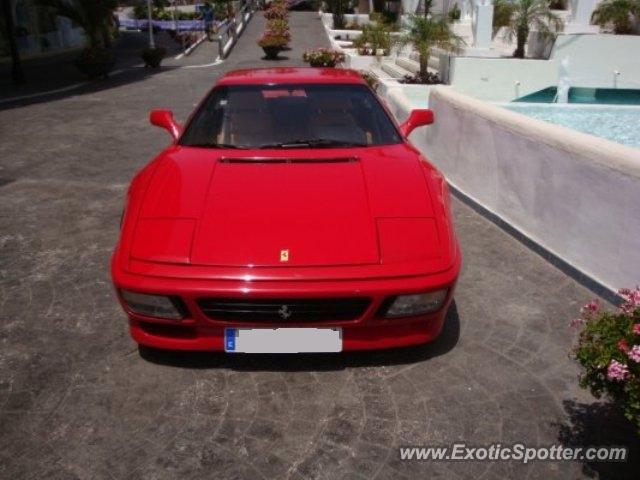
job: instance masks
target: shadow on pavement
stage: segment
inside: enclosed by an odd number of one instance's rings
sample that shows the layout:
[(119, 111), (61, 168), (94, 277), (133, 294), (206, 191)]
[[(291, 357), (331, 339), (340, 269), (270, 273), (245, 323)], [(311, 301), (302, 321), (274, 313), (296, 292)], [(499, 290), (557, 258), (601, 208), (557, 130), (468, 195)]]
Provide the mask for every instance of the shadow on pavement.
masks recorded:
[(265, 56), (261, 57), (261, 60), (277, 63), (277, 62), (286, 61), (290, 60), (290, 58), (286, 56), (280, 55), (278, 57), (274, 58), (268, 58)]
[[(144, 68), (140, 53), (147, 45), (148, 37), (145, 32), (121, 32), (113, 47), (116, 58), (115, 71), (123, 71), (103, 80), (89, 81), (74, 65), (75, 59), (79, 53), (79, 49), (56, 53), (49, 56), (23, 60), (23, 67), (27, 80), (25, 85), (18, 87), (13, 86), (10, 81), (10, 63), (0, 65), (0, 110), (57, 100), (70, 96), (96, 92), (120, 86), (124, 84), (141, 80), (153, 74), (161, 73), (177, 67), (163, 66), (159, 69)], [(166, 58), (170, 58), (182, 50), (164, 33), (156, 35), (156, 41), (168, 50)]]
[(640, 472), (640, 438), (632, 425), (624, 416), (619, 406), (614, 404), (601, 402), (590, 404), (579, 403), (572, 401), (564, 401), (564, 407), (568, 417), (567, 423), (558, 425), (558, 438), (564, 446), (585, 447), (593, 446), (600, 447), (620, 446), (629, 448), (628, 460), (624, 462), (615, 462), (583, 461), (583, 473), (590, 478), (623, 480), (624, 479), (638, 479)]
[(226, 368), (242, 371), (323, 371), (342, 370), (346, 368), (410, 364), (424, 361), (445, 354), (454, 348), (460, 337), (460, 323), (455, 300), (449, 308), (442, 333), (436, 341), (425, 345), (388, 350), (361, 352), (347, 352), (336, 354), (229, 354), (219, 353), (170, 351), (140, 347), (139, 352), (142, 358), (150, 362), (162, 365), (193, 369)]
[(0, 111), (9, 109), (22, 107), (34, 104), (50, 102), (73, 96), (81, 95), (98, 92), (122, 86), (131, 83), (141, 81), (151, 76), (163, 73), (181, 67), (172, 67), (162, 66), (161, 68), (155, 69), (140, 67), (129, 68), (125, 72), (103, 79), (86, 82), (72, 89), (48, 93), (32, 97), (6, 101), (0, 104)]

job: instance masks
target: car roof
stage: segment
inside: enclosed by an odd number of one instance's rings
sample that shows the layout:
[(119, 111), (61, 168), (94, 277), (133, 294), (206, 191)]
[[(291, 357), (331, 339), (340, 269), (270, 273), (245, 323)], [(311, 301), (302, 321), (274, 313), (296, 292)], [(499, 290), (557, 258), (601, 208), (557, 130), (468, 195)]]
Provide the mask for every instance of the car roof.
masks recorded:
[(274, 68), (244, 69), (231, 71), (224, 75), (217, 83), (217, 85), (257, 85), (282, 84), (367, 84), (357, 71), (347, 69), (331, 68), (289, 67), (276, 67)]

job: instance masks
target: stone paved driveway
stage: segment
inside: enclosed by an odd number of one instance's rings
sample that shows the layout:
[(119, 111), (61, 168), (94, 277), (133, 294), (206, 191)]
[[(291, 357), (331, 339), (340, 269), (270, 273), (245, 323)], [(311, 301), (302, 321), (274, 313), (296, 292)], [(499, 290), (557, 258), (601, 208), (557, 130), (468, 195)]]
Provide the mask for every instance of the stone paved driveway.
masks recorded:
[[(108, 275), (109, 257), (116, 238), (125, 188), (132, 175), (168, 142), (165, 134), (145, 121), (149, 108), (170, 107), (183, 119), (222, 72), (234, 68), (264, 64), (255, 42), (264, 22), (257, 16), (226, 63), (214, 68), (167, 68), (156, 74), (132, 74), (52, 99), (0, 111), (0, 478), (163, 479), (187, 478), (290, 479), (443, 478), (632, 478), (638, 471), (638, 441), (616, 411), (578, 390), (575, 364), (566, 356), (574, 339), (566, 324), (591, 294), (462, 203), (454, 202), (454, 212), (464, 254), (464, 270), (443, 338), (428, 347), (389, 352), (338, 355), (228, 357), (210, 354), (160, 354), (141, 356), (128, 336), (125, 318), (116, 303)], [(537, 446), (561, 441), (578, 444), (624, 444), (633, 448), (630, 464), (538, 463), (525, 466), (507, 463), (435, 463), (399, 461), (398, 445), (439, 445), (461, 440), (470, 444), (528, 442)], [(302, 49), (326, 43), (318, 18), (312, 14), (297, 13), (292, 16), (294, 48), (280, 64), (299, 64)], [(206, 64), (214, 47), (206, 44), (198, 54)]]

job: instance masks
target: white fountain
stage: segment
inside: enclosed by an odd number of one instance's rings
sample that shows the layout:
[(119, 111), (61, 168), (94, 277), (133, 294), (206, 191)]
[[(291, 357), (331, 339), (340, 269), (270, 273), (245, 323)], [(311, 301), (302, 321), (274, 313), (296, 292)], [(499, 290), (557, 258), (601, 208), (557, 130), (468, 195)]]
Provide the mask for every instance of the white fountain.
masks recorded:
[(564, 57), (560, 63), (559, 68), (558, 81), (556, 97), (556, 103), (568, 103), (569, 93), (570, 88), (569, 65), (569, 61), (568, 57)]

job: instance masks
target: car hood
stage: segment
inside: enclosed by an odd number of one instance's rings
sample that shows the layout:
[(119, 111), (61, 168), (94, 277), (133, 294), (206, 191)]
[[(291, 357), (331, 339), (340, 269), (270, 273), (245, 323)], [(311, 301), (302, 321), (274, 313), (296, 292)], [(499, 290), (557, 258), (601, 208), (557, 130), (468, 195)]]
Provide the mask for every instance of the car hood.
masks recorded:
[(223, 155), (217, 150), (171, 147), (156, 160), (157, 165), (147, 188), (136, 223), (131, 249), (131, 258), (138, 261), (228, 267), (273, 267), (350, 266), (410, 262), (442, 256), (442, 224), (437, 220), (423, 164), (416, 153), (406, 145), (381, 148), (303, 151), (299, 150), (239, 151)]

